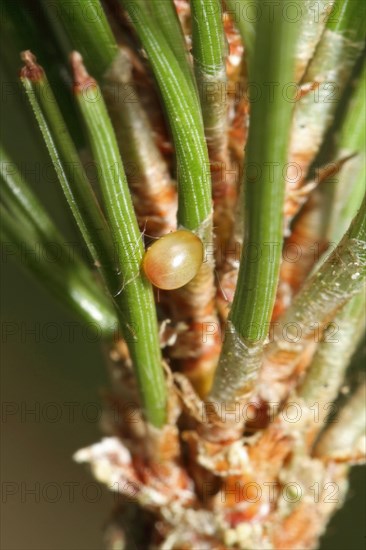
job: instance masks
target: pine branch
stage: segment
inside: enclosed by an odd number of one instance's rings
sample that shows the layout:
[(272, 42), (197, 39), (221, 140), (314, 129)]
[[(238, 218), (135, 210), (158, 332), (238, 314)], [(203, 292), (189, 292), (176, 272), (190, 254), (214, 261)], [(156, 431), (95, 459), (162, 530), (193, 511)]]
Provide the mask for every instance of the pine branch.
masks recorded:
[[(322, 173), (322, 177), (318, 176), (315, 180), (308, 182), (299, 197), (298, 207), (300, 211), (291, 227), (291, 232), (286, 241), (284, 248), (284, 260), (281, 265), (280, 280), (275, 309), (275, 318), (279, 316), (303, 284), (317, 260), (317, 256), (324, 253), (330, 244), (334, 247), (340, 241), (361, 204), (364, 192), (365, 170), (365, 132), (363, 120), (366, 116), (365, 107), (365, 73), (358, 80), (356, 87), (336, 139), (336, 152), (332, 161)], [(297, 261), (288, 261), (286, 257), (286, 250), (296, 250), (300, 253)]]
[[(366, 298), (365, 289), (361, 288), (360, 292), (353, 297), (337, 314), (324, 332), (322, 340), (317, 348), (315, 355), (297, 393), (309, 407), (317, 403), (319, 414), (318, 422), (312, 424), (312, 440), (319, 430), (329, 410), (329, 406), (335, 399), (344, 380), (346, 370), (364, 331)], [(338, 159), (352, 157), (344, 163), (338, 175), (333, 192), (337, 200), (333, 201), (332, 214), (332, 222), (327, 230), (330, 242), (338, 242), (352, 220), (360, 205), (364, 188), (364, 165), (365, 137), (364, 120), (366, 115), (365, 110), (365, 100), (366, 68), (364, 67), (341, 128), (338, 140)], [(352, 186), (348, 185), (353, 177), (354, 182)]]
[[(294, 46), (296, 42), (297, 26), (286, 22), (277, 10), (273, 23), (266, 17), (259, 19), (256, 32), (256, 46), (253, 61), (252, 78), (261, 91), (261, 100), (253, 101), (244, 173), (244, 201), (245, 237), (237, 287), (229, 317), (230, 329), (226, 334), (224, 345), (211, 396), (213, 400), (223, 401), (234, 399), (236, 394), (245, 395), (252, 389), (261, 363), (263, 347), (267, 336), (277, 287), (283, 236), (283, 204), (285, 185), (282, 170), (286, 163), (288, 140), (293, 106), (284, 99), (281, 92), (283, 85), (292, 79), (294, 68)], [(265, 93), (267, 82), (274, 82), (279, 84), (274, 90), (273, 102)], [(256, 258), (249, 258), (254, 246)], [(257, 175), (253, 175), (253, 166)]]
[(117, 293), (110, 288), (118, 305), (121, 316), (122, 331), (128, 345), (140, 388), (144, 411), (149, 422), (158, 427), (164, 424), (166, 412), (166, 392), (163, 374), (155, 306), (151, 285), (140, 273), (140, 269), (144, 248), (134, 212), (125, 174), (113, 129), (98, 85), (86, 72), (80, 55), (74, 51), (71, 58), (74, 76), (74, 91), (86, 128), (94, 158), (99, 167), (99, 179), (108, 220), (112, 231), (118, 262), (120, 277), (120, 287)]
[(313, 332), (312, 324), (317, 323), (323, 325), (331, 320), (335, 312), (362, 288), (366, 274), (366, 228), (365, 224), (366, 204), (365, 199), (345, 235), (336, 248), (321, 264), (318, 268), (309, 278), (287, 311), (283, 319), (283, 324), (296, 322), (304, 329), (301, 334), (305, 337)]
[(113, 245), (109, 229), (79, 158), (74, 144), (69, 134), (65, 123), (43, 69), (37, 64), (34, 56), (29, 52), (23, 52), (22, 57), (26, 64), (21, 73), (21, 79), (44, 139), (64, 194), (93, 260), (95, 265), (99, 267), (108, 286), (117, 290), (118, 280), (115, 264)]

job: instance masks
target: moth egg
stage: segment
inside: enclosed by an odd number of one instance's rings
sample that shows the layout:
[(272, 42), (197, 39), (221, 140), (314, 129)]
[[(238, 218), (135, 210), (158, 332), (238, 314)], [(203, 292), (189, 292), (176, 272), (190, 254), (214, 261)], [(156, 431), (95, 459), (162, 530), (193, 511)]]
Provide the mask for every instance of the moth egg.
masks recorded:
[(187, 230), (178, 230), (162, 237), (149, 247), (144, 255), (143, 264), (143, 269), (147, 277), (153, 285), (161, 289), (167, 290), (171, 290), (179, 288), (185, 285), (193, 279), (198, 272), (203, 261), (203, 244), (199, 237)]

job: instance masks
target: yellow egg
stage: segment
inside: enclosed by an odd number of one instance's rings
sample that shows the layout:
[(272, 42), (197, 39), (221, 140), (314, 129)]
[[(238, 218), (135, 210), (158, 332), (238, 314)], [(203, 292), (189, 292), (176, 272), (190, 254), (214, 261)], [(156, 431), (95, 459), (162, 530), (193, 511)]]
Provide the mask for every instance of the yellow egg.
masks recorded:
[(179, 230), (164, 236), (154, 243), (146, 252), (143, 261), (143, 269), (147, 277), (153, 285), (161, 289), (170, 290), (176, 289), (185, 285), (195, 277), (199, 270), (203, 261), (203, 245), (201, 240), (194, 234), (186, 230)]

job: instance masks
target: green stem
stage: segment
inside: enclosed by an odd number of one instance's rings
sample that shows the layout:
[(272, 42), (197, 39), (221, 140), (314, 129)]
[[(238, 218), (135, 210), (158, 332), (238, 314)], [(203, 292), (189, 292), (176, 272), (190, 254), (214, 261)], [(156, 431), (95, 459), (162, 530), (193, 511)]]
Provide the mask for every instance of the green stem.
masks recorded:
[(329, 406), (337, 396), (340, 387), (344, 380), (344, 374), (364, 332), (365, 320), (365, 293), (363, 288), (361, 293), (357, 294), (341, 309), (324, 333), (323, 339), (318, 348), (308, 371), (297, 393), (310, 406), (317, 402), (320, 417), (318, 421), (322, 422), (329, 411)]
[(192, 16), (192, 41), (195, 72), (200, 98), (206, 138), (209, 152), (217, 153), (225, 148), (226, 142), (227, 96), (226, 89), (227, 80), (225, 59), (227, 53), (220, 0), (192, 0), (191, 4)]
[[(297, 10), (300, 27), (298, 33), (298, 38), (295, 55), (296, 60), (295, 77), (294, 82), (300, 82), (303, 75), (309, 62), (312, 58), (316, 47), (324, 30), (327, 18), (331, 9), (333, 0), (320, 0), (315, 3), (311, 0), (302, 0), (301, 4), (293, 5), (292, 8)], [(251, 0), (225, 0), (227, 11), (233, 20), (241, 36), (245, 49), (247, 61), (250, 68), (250, 61), (253, 55), (255, 40), (255, 26), (254, 22), (260, 16), (270, 16), (269, 5), (256, 4)], [(290, 16), (291, 5), (290, 3), (288, 13), (284, 3), (278, 5), (285, 17)]]
[(179, 64), (182, 71), (185, 75), (187, 81), (195, 93), (197, 92), (191, 61), (184, 35), (173, 0), (154, 0), (154, 2), (146, 1), (150, 5), (151, 13), (153, 17), (175, 56)]
[(65, 196), (90, 253), (96, 266), (100, 267), (102, 273), (109, 286), (117, 290), (118, 284), (117, 272), (115, 267), (113, 245), (109, 229), (79, 158), (74, 144), (69, 134), (61, 113), (43, 70), (37, 63), (33, 55), (29, 52), (24, 52), (23, 57), (27, 66), (22, 70), (21, 79), (33, 110), (44, 139)]
[[(99, 2), (95, 2), (99, 16), (98, 20), (94, 19), (80, 32), (77, 22), (83, 17), (88, 4), (74, 3), (71, 10), (75, 13), (75, 20), (66, 14), (62, 17), (62, 25), (74, 49), (80, 52), (90, 72), (100, 79), (102, 91), (114, 126), (120, 151), (127, 171), (127, 176), (141, 228), (147, 224), (147, 233), (154, 235), (164, 234), (176, 226), (175, 195), (167, 165), (156, 143), (153, 130), (134, 86), (130, 56), (127, 49), (117, 46), (117, 44)], [(61, 2), (61, 13), (67, 12), (67, 3)], [(98, 56), (90, 56), (93, 51), (98, 51)], [(166, 196), (169, 202), (163, 200)]]
[(75, 94), (83, 118), (94, 157), (100, 168), (99, 175), (100, 183), (108, 220), (111, 228), (118, 257), (120, 273), (120, 288), (115, 299), (122, 317), (122, 331), (127, 342), (138, 380), (145, 414), (148, 420), (157, 427), (161, 427), (165, 420), (166, 410), (166, 392), (162, 366), (154, 299), (150, 283), (141, 275), (140, 268), (144, 250), (142, 237), (139, 231), (122, 163), (113, 129), (99, 88), (96, 83), (86, 72), (79, 54), (73, 53), (72, 59), (75, 81)]
[(321, 258), (315, 271), (310, 275), (286, 312), (274, 325), (274, 339), (266, 348), (266, 360), (264, 366), (263, 380), (268, 376), (272, 378), (272, 386), (262, 386), (261, 394), (264, 398), (275, 401), (282, 400), (288, 392), (288, 381), (307, 349), (312, 348), (312, 339), (317, 338), (321, 335), (340, 309), (362, 290), (366, 275), (366, 254), (365, 199), (347, 232), (339, 244), (326, 259)]
[[(306, 94), (296, 103), (290, 148), (290, 162), (296, 164), (301, 177), (297, 178), (295, 183), (289, 181), (287, 188), (290, 204), (292, 194), (296, 195), (296, 191), (303, 183), (324, 139), (325, 134), (332, 124), (340, 100), (365, 43), (365, 35), (362, 15), (363, 2), (353, 1), (343, 3), (341, 10), (335, 10), (330, 14), (326, 28), (303, 78), (303, 82), (312, 85), (316, 85), (315, 89)], [(288, 214), (286, 223), (287, 227), (292, 219), (293, 208), (288, 208)], [(358, 5), (360, 12), (355, 11), (353, 4)], [(336, 17), (338, 22), (335, 28), (332, 22)]]
[(334, 5), (329, 15), (327, 23), (327, 28), (337, 33), (342, 34), (349, 35), (349, 38), (353, 39), (362, 35), (365, 31), (364, 20), (365, 10), (365, 6), (363, 2), (359, 0), (335, 0)]
[(333, 205), (330, 217), (328, 232), (329, 241), (338, 242), (357, 211), (362, 200), (366, 175), (366, 135), (364, 125), (364, 121), (366, 117), (366, 64), (363, 69), (340, 132), (338, 143), (338, 151), (337, 158), (341, 160), (351, 156), (342, 166), (337, 175), (335, 187), (332, 191), (332, 199)]
[(160, 32), (155, 22), (149, 18), (136, 0), (123, 0), (122, 2), (128, 12), (142, 44), (147, 54), (161, 92), (173, 136), (177, 160), (178, 198), (178, 223), (188, 229), (197, 230), (208, 219), (212, 212), (211, 195), (211, 186), (209, 174), (209, 163), (200, 109), (198, 102), (165, 38)]
[[(365, 293), (363, 288), (360, 293), (353, 297), (338, 313), (324, 333), (323, 339), (319, 346), (298, 392), (308, 405), (317, 403), (321, 422), (323, 421), (329, 407), (336, 397), (343, 381), (346, 369), (364, 331), (365, 322)], [(338, 242), (360, 206), (364, 189), (365, 173), (365, 138), (364, 121), (365, 117), (366, 67), (365, 65), (358, 83), (340, 132), (338, 143), (338, 158), (342, 159), (357, 154), (345, 162), (337, 176), (337, 180), (334, 195), (331, 224), (328, 230), (329, 241)], [(354, 183), (350, 187), (349, 182), (353, 179)]]
[(321, 258), (319, 268), (311, 274), (285, 314), (281, 324), (290, 326), (295, 325), (296, 335), (300, 327), (303, 340), (309, 337), (317, 328), (322, 327), (333, 319), (335, 313), (355, 295), (361, 290), (366, 274), (366, 228), (365, 224), (366, 208), (366, 197), (363, 202), (358, 212), (340, 243), (324, 261)]
[(82, 321), (91, 324), (94, 331), (104, 337), (111, 337), (116, 330), (118, 325), (117, 320), (111, 303), (98, 286), (88, 271), (88, 284), (86, 284), (86, 275), (77, 263), (66, 261), (59, 262), (58, 252), (64, 260), (68, 255), (67, 249), (58, 247), (56, 254), (54, 245), (51, 250), (54, 255), (50, 256), (50, 251), (45, 244), (44, 239), (37, 233), (37, 229), (31, 223), (29, 219), (25, 219), (25, 226), (22, 219), (16, 219), (1, 203), (0, 207), (1, 217), (1, 237), (4, 248), (4, 253), (18, 260), (19, 264), (28, 269), (42, 285), (46, 287), (58, 300), (61, 304), (67, 307)]
[(310, 61), (312, 60), (314, 53), (324, 31), (328, 15), (331, 10), (333, 0), (319, 0), (316, 4), (311, 0), (303, 0), (301, 3), (301, 17), (298, 43), (297, 41), (296, 53), (297, 63), (296, 61), (295, 82), (300, 82)]
[(80, 258), (68, 250), (62, 235), (52, 221), (41, 202), (37, 198), (19, 172), (15, 164), (2, 147), (0, 147), (0, 177), (2, 188), (2, 198), (11, 216), (7, 213), (8, 224), (4, 223), (4, 234), (22, 255), (22, 245), (27, 243), (27, 247), (31, 252), (25, 255), (25, 263), (34, 274), (62, 301), (70, 306), (72, 310), (84, 320), (98, 322), (103, 335), (109, 336), (117, 328), (118, 324), (111, 302), (97, 283), (89, 269)]
[[(265, 16), (259, 20), (256, 32), (257, 40), (253, 61), (252, 78), (260, 92), (258, 101), (253, 102), (244, 173), (244, 202), (245, 238), (237, 286), (230, 314), (231, 331), (226, 337), (212, 393), (213, 399), (232, 398), (238, 393), (247, 394), (251, 389), (260, 366), (263, 346), (268, 333), (277, 287), (283, 238), (283, 207), (285, 184), (282, 170), (287, 161), (287, 147), (293, 106), (282, 95), (283, 86), (292, 80), (294, 69), (294, 47), (296, 43), (297, 25), (287, 23), (275, 9), (274, 22)], [(270, 94), (268, 87), (270, 82), (276, 83)]]
[[(312, 273), (308, 277), (304, 284), (283, 316), (278, 319), (273, 325), (272, 340), (266, 348), (261, 377), (262, 382), (259, 392), (263, 399), (280, 402), (286, 397), (292, 384), (296, 381), (295, 370), (302, 360), (308, 361), (314, 348), (314, 342), (319, 340), (327, 326), (331, 323), (338, 312), (344, 306), (355, 296), (361, 292), (366, 276), (366, 255), (365, 198), (361, 207), (343, 238), (336, 248), (325, 257), (321, 257)], [(271, 383), (266, 382), (270, 379)]]
[[(147, 234), (155, 236), (165, 234), (176, 227), (176, 191), (173, 185), (167, 164), (156, 144), (156, 140), (149, 120), (134, 87), (131, 62), (127, 51), (121, 48), (112, 65), (105, 74), (102, 85), (103, 94), (113, 123), (122, 159), (126, 167), (126, 173), (139, 222), (140, 228), (146, 228)], [(126, 100), (122, 101), (115, 89), (122, 89)]]
[(18, 214), (27, 219), (30, 225), (35, 227), (41, 235), (53, 242), (62, 242), (62, 238), (43, 206), (23, 179), (20, 174), (15, 164), (8, 155), (1, 145), (0, 148), (0, 169), (1, 179), (3, 186), (3, 196), (8, 204), (12, 202), (12, 208), (16, 208)]
[(341, 410), (334, 423), (329, 426), (322, 435), (315, 448), (315, 456), (336, 460), (337, 459), (349, 461), (354, 457), (356, 459), (363, 458), (362, 441), (365, 435), (366, 394), (366, 383), (362, 382), (352, 396), (348, 400), (346, 404)]
[(61, 19), (62, 25), (66, 31), (73, 46), (73, 48), (81, 52), (90, 71), (98, 78), (102, 77), (113, 61), (117, 54), (118, 48), (116, 41), (108, 22), (101, 3), (99, 0), (84, 0), (81, 2), (71, 2), (68, 0), (57, 0), (54, 5), (48, 6), (47, 0), (43, 0), (46, 9), (51, 10), (56, 9), (54, 13), (50, 14), (51, 18)]

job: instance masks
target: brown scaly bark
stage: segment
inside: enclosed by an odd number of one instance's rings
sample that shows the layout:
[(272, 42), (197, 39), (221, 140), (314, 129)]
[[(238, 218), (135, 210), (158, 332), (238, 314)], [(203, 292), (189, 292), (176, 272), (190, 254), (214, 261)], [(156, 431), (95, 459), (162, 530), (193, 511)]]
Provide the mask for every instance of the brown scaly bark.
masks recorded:
[[(132, 500), (140, 505), (147, 513), (151, 529), (151, 513), (156, 523), (149, 533), (151, 547), (164, 549), (227, 548), (268, 548), (279, 549), (315, 548), (329, 518), (342, 502), (347, 488), (346, 476), (350, 464), (361, 462), (365, 458), (356, 434), (343, 448), (343, 457), (329, 455), (329, 443), (318, 444), (314, 456), (311, 445), (307, 448), (304, 437), (312, 422), (313, 412), (303, 406), (296, 422), (290, 410), (291, 402), (283, 407), (283, 413), (269, 424), (266, 430), (225, 443), (207, 441), (199, 432), (206, 431), (208, 418), (199, 399), (187, 391), (187, 383), (180, 374), (171, 387), (171, 421), (157, 441), (150, 435), (149, 449), (142, 448), (140, 441), (147, 437), (143, 428), (139, 437), (132, 442), (124, 438), (115, 421), (113, 430), (118, 436), (110, 436), (98, 444), (78, 452), (75, 458), (80, 462), (89, 461), (97, 478), (123, 495), (122, 509)], [(121, 521), (116, 523), (114, 516), (114, 538), (126, 538)], [(179, 434), (175, 425), (176, 414), (181, 414), (181, 429)], [(329, 432), (325, 432), (322, 441), (335, 440)], [(188, 447), (178, 446), (178, 439)], [(349, 414), (345, 408), (343, 418)], [(136, 537), (132, 537), (132, 543), (136, 543)]]

